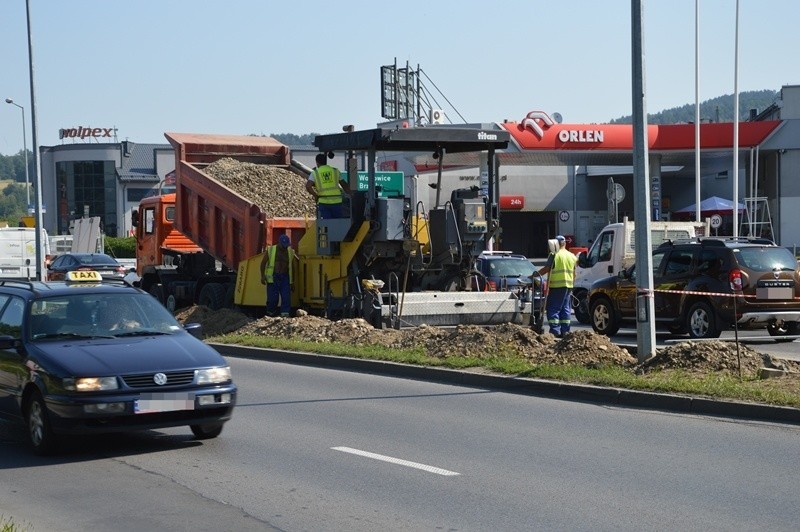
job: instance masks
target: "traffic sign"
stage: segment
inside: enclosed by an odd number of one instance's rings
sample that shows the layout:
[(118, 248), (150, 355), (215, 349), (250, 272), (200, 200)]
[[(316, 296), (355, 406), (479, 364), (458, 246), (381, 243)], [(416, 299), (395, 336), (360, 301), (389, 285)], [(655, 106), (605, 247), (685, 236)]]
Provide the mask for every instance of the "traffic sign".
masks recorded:
[(715, 214), (711, 216), (710, 221), (710, 226), (715, 229), (718, 229), (722, 224), (722, 219), (721, 215), (717, 214)]
[[(375, 173), (375, 185), (381, 188), (377, 197), (404, 196), (404, 173), (392, 171), (379, 171)], [(357, 191), (368, 191), (368, 172), (359, 170), (358, 174)], [(347, 181), (348, 179), (348, 172), (342, 172), (342, 178)]]

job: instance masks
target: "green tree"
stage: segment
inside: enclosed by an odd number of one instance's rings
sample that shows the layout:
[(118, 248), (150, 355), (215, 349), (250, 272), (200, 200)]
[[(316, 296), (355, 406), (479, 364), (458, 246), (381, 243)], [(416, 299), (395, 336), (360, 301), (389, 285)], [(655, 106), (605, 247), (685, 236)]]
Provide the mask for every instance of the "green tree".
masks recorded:
[(5, 221), (11, 226), (16, 226), (27, 213), (26, 196), (25, 185), (11, 184), (4, 188), (0, 194), (0, 220)]

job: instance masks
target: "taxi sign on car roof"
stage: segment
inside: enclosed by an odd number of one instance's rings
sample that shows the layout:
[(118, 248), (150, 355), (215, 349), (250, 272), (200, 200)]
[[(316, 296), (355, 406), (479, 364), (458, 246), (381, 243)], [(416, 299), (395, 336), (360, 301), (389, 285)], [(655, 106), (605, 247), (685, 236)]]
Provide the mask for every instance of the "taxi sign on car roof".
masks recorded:
[(102, 277), (98, 271), (92, 270), (76, 270), (72, 271), (66, 272), (66, 280), (73, 282), (102, 282)]

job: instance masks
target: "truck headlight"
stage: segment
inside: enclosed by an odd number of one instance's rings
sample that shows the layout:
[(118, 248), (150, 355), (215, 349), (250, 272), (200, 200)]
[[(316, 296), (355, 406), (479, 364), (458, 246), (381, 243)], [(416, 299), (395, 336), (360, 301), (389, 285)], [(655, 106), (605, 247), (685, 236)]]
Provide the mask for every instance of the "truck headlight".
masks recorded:
[(231, 381), (231, 374), (229, 365), (223, 367), (219, 367), (197, 370), (196, 373), (196, 384), (217, 384), (229, 382)]
[(116, 377), (81, 377), (77, 378), (65, 378), (63, 382), (64, 388), (71, 391), (86, 392), (114, 390), (120, 388)]

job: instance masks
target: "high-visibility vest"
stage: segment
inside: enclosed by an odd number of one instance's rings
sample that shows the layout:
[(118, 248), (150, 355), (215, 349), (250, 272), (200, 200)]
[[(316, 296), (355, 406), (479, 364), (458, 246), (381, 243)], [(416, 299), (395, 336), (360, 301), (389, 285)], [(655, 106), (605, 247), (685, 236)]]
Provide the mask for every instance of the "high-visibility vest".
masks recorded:
[[(268, 283), (272, 283), (274, 270), (275, 260), (277, 249), (277, 245), (270, 245), (267, 250), (268, 256), (268, 261), (265, 270), (265, 276)], [(293, 281), (293, 266), (295, 258), (293, 248), (289, 247), (288, 246), (287, 251), (289, 259), (289, 275), (290, 285)]]
[(341, 179), (340, 171), (336, 168), (328, 165), (323, 165), (313, 170), (315, 185), (318, 197), (318, 203), (323, 204), (338, 204), (342, 202), (341, 192), (339, 186), (339, 182)]
[(574, 288), (574, 269), (578, 258), (571, 252), (565, 249), (561, 249), (554, 257), (552, 266), (549, 272), (548, 279), (548, 286), (551, 288)]

